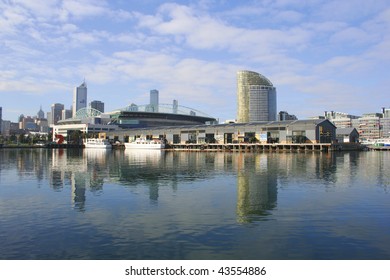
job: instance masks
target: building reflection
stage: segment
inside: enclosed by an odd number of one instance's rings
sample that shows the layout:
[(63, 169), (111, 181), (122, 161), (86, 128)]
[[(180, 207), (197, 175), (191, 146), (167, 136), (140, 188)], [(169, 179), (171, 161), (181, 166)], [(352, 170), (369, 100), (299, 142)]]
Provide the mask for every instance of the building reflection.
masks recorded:
[[(359, 178), (377, 178), (378, 185), (388, 187), (390, 179), (388, 171), (389, 164), (384, 153), (370, 152), (306, 153), (240, 153), (206, 152), (138, 151), (122, 151), (55, 149), (8, 149), (2, 149), (1, 156), (3, 176), (5, 168), (15, 168), (19, 177), (35, 176), (40, 182), (46, 180), (52, 189), (59, 192), (68, 191), (72, 207), (77, 210), (86, 211), (88, 195), (101, 195), (106, 184), (115, 184), (123, 186), (130, 193), (145, 194), (152, 204), (161, 201), (168, 203), (173, 194), (177, 193), (183, 184), (193, 185), (201, 183), (204, 191), (208, 191), (206, 182), (212, 181), (218, 183), (227, 177), (233, 178), (236, 189), (236, 204), (232, 206), (238, 222), (247, 223), (270, 218), (278, 202), (278, 190), (292, 186), (300, 188), (325, 188), (325, 192), (332, 188), (340, 188), (353, 186)], [(294, 181), (305, 182), (304, 186), (294, 186)], [(204, 193), (195, 193), (201, 200)], [(377, 164), (366, 164), (374, 162)]]
[(277, 197), (277, 173), (274, 171), (276, 162), (268, 160), (268, 156), (263, 154), (246, 154), (242, 153), (237, 156), (237, 167), (238, 171), (237, 178), (237, 220), (241, 223), (249, 223), (269, 215), (270, 211), (276, 207)]
[(71, 195), (71, 203), (74, 208), (80, 211), (85, 211), (86, 199), (87, 195), (86, 194), (87, 190), (95, 192), (103, 189), (103, 178), (107, 175), (104, 171), (107, 167), (106, 158), (107, 156), (106, 151), (99, 151), (70, 149), (66, 150), (62, 149), (52, 149), (51, 154), (50, 183), (51, 187), (55, 190), (60, 190), (66, 186), (70, 185)]

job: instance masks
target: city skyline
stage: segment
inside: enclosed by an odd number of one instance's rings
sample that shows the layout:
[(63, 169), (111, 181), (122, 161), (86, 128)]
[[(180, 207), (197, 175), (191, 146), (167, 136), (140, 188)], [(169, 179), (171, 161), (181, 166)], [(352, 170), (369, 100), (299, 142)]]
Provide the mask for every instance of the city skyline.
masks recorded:
[(65, 108), (71, 107), (72, 90), (84, 76), (88, 83), (88, 91), (92, 99), (104, 101), (107, 111), (124, 107), (132, 103), (143, 105), (148, 98), (150, 89), (157, 88), (162, 94), (160, 103), (169, 103), (174, 99), (179, 99), (181, 104), (196, 108), (221, 120), (235, 119), (237, 113), (235, 72), (243, 68), (263, 74), (271, 80), (278, 91), (278, 111), (286, 111), (302, 119), (321, 114), (327, 110), (346, 112), (355, 115), (380, 111), (380, 107), (390, 107), (386, 103), (390, 82), (388, 78), (390, 37), (390, 6), (388, 1), (381, 0), (370, 3), (358, 0), (342, 1), (314, 1), (303, 3), (295, 1), (177, 1), (173, 3), (151, 0), (138, 3), (129, 3), (121, 1), (59, 1), (38, 3), (24, 0), (11, 3), (0, 0), (0, 38), (3, 43), (0, 47), (0, 94), (3, 120), (16, 121), (20, 114), (33, 116), (41, 105), (46, 112), (53, 103), (65, 104)]

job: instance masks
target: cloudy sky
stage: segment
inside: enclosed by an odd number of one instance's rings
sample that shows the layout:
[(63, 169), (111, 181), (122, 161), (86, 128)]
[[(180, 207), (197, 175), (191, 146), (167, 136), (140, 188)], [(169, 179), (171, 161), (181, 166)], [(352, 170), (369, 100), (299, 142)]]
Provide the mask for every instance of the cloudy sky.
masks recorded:
[(53, 103), (62, 103), (70, 109), (73, 88), (86, 80), (88, 87), (88, 101), (99, 100), (105, 102), (106, 111), (122, 108), (131, 103), (140, 105), (149, 103), (149, 91), (157, 88), (160, 92), (160, 103), (170, 103), (176, 98), (180, 105), (192, 107), (222, 120), (236, 118), (236, 71), (249, 69), (268, 77), (277, 89), (278, 111), (285, 110), (301, 119), (322, 114), (326, 109), (358, 115), (380, 111), (381, 107), (390, 107), (390, 2), (386, 0), (367, 1), (363, 0), (273, 0), (234, 1), (222, 0), (180, 1), (171, 2), (152, 0), (0, 0), (0, 105), (3, 109), (3, 119), (15, 121), (20, 114), (35, 116), (41, 106), (46, 113)]

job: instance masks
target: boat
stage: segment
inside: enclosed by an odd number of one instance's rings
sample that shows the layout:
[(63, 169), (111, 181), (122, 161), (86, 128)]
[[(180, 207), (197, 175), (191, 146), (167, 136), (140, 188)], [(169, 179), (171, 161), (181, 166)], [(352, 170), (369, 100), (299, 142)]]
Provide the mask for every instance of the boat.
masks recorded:
[(390, 146), (390, 138), (383, 138), (375, 140), (374, 146), (386, 146), (386, 147)]
[(126, 142), (125, 145), (125, 149), (164, 149), (165, 147), (164, 141), (152, 139), (154, 140), (150, 140), (143, 138), (137, 138), (135, 141), (131, 142)]
[(362, 141), (362, 144), (365, 145), (370, 146), (374, 146), (378, 147), (385, 146), (387, 147), (390, 146), (390, 138), (381, 138), (377, 139), (371, 139)]
[(112, 147), (111, 143), (106, 139), (102, 139), (88, 138), (90, 139), (85, 139), (84, 144), (85, 148), (102, 149), (111, 149)]

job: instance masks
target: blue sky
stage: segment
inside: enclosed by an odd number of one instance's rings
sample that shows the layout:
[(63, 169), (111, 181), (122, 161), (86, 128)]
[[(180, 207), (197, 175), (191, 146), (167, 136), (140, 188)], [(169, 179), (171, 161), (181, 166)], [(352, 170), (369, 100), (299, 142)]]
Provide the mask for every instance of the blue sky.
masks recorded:
[(160, 92), (160, 103), (171, 103), (174, 98), (182, 105), (200, 110), (221, 120), (236, 119), (236, 70), (249, 70), (257, 72), (269, 78), (277, 89), (278, 111), (284, 110), (303, 119), (331, 110), (358, 115), (380, 111), (381, 107), (389, 108), (390, 68), (390, 2), (386, 0), (365, 1), (361, 0), (313, 0), (301, 1), (295, 0), (229, 1), (225, 0), (181, 1), (170, 2), (153, 0), (136, 1), (114, 0), (47, 0), (43, 1), (21, 0), (0, 0), (0, 105), (3, 109), (3, 119), (15, 121), (20, 114), (35, 116), (41, 106), (46, 113), (52, 103), (62, 103), (70, 109), (73, 88), (81, 84), (85, 78), (88, 85), (88, 101), (99, 100), (105, 102), (106, 112), (134, 103), (140, 105), (149, 103), (149, 91), (157, 88)]

